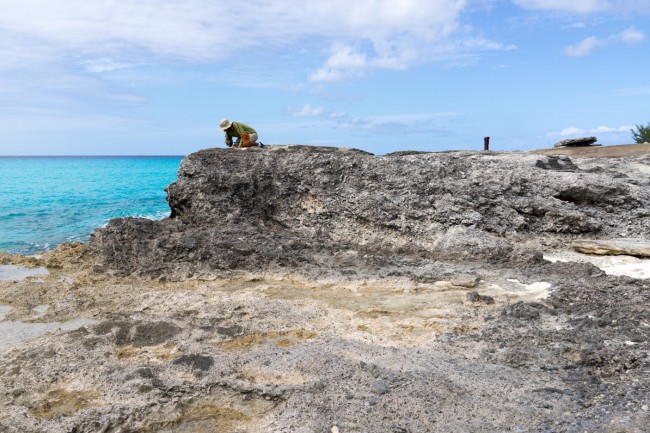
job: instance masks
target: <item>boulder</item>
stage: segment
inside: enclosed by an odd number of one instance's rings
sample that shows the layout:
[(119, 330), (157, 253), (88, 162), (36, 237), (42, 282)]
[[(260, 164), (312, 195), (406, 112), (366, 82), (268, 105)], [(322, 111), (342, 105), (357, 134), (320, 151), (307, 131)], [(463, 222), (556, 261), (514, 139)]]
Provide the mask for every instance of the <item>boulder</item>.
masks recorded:
[(554, 144), (554, 148), (572, 147), (591, 146), (597, 141), (597, 137), (581, 137), (583, 138), (566, 139), (558, 142)]

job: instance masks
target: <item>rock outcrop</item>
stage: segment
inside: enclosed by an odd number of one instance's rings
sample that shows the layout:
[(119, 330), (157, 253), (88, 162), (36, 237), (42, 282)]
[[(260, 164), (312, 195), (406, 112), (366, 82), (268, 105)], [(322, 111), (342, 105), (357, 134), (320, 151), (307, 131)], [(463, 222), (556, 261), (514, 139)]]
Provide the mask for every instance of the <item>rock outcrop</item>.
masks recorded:
[(163, 221), (129, 218), (114, 220), (91, 236), (90, 249), (97, 259), (96, 270), (126, 274), (170, 278), (204, 277), (228, 270), (298, 271), (312, 276), (332, 271), (381, 274), (437, 261), (500, 262), (521, 258), (521, 248), (540, 236), (548, 240), (577, 237), (616, 237), (624, 230), (631, 236), (646, 237), (650, 232), (649, 215), (634, 218), (619, 216), (650, 207), (650, 192), (625, 175), (616, 178), (596, 170), (581, 170), (567, 157), (543, 156), (526, 153), (488, 154), (472, 152), (432, 153), (397, 153), (379, 157), (358, 150), (296, 146), (246, 150), (207, 149), (185, 157), (178, 172), (178, 180), (167, 187), (171, 216)]
[(58, 330), (37, 338), (0, 345), (0, 432), (176, 432), (216, 431), (225, 433), (398, 432), (646, 432), (650, 421), (650, 279), (613, 275), (589, 262), (551, 262), (549, 253), (566, 253), (572, 242), (650, 237), (650, 157), (585, 160), (525, 153), (401, 153), (379, 157), (353, 150), (292, 146), (242, 150), (208, 149), (184, 158), (176, 181), (167, 188), (172, 217), (163, 220), (119, 219), (96, 231), (89, 244), (64, 245), (41, 258), (0, 256), (3, 265), (47, 266), (49, 274), (16, 281), (0, 281), (0, 323), (6, 331), (34, 324), (51, 326), (86, 319), (75, 331)]

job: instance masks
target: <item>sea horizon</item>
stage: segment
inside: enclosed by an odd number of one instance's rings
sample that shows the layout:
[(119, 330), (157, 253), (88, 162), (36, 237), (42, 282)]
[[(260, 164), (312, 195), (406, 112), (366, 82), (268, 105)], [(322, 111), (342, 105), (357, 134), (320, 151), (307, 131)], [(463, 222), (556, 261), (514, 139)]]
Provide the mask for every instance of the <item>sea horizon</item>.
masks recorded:
[(0, 158), (182, 158), (187, 155), (123, 155), (119, 155), (0, 155)]

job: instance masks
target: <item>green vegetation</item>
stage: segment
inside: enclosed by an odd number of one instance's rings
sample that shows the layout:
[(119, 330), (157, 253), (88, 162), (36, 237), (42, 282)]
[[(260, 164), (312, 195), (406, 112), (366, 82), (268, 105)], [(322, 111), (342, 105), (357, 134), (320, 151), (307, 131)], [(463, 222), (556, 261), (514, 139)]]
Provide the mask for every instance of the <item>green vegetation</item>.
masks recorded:
[(636, 132), (633, 128), (631, 130), (633, 137), (636, 143), (650, 143), (650, 124), (649, 122), (646, 126), (640, 125), (636, 125)]

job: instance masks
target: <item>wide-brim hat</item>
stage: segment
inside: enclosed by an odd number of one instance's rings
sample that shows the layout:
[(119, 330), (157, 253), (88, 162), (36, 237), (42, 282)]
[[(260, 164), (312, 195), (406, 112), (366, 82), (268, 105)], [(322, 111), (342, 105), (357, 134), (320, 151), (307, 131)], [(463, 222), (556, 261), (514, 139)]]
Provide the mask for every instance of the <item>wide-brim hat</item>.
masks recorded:
[(232, 123), (233, 122), (226, 118), (225, 118), (220, 121), (220, 128), (223, 132), (224, 131), (231, 127)]

